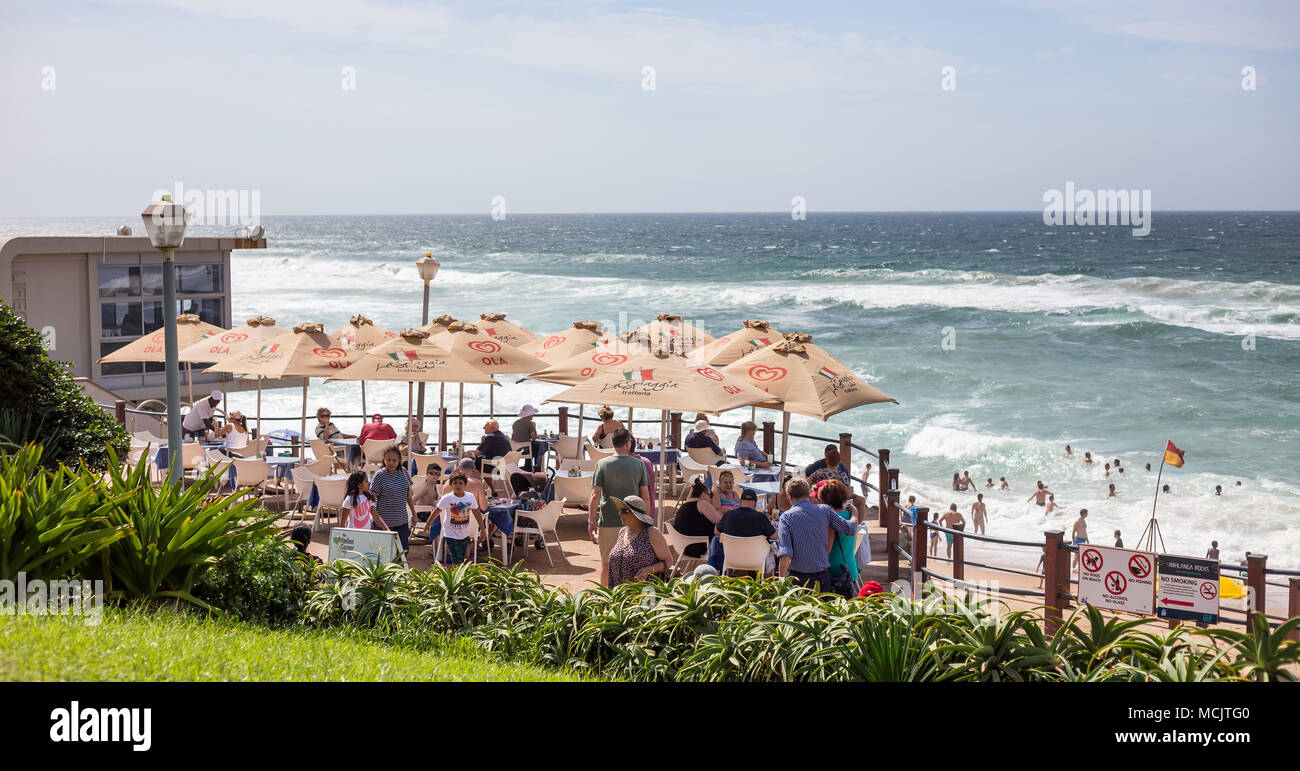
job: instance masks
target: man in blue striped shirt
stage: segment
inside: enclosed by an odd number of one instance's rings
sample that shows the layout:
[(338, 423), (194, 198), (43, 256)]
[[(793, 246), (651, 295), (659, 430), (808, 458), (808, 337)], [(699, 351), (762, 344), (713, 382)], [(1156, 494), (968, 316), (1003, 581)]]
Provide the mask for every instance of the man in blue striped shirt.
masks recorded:
[(845, 520), (827, 505), (813, 502), (809, 499), (809, 486), (803, 479), (791, 479), (786, 485), (785, 492), (792, 502), (792, 507), (781, 514), (777, 526), (778, 560), (778, 574), (783, 577), (789, 575), (799, 584), (810, 587), (815, 585), (819, 592), (832, 592), (829, 568), (829, 537), (833, 531), (845, 535), (855, 534), (858, 521), (856, 513), (852, 520)]

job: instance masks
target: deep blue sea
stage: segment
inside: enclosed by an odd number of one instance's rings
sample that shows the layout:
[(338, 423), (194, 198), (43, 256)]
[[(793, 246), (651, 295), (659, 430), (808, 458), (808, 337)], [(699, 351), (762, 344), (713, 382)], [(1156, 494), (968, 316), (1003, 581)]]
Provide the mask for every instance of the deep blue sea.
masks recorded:
[[(1300, 409), (1300, 213), (1155, 213), (1151, 235), (1135, 238), (1127, 227), (1048, 227), (1038, 212), (1018, 213), (824, 214), (793, 222), (787, 214), (509, 216), (267, 217), (267, 250), (235, 252), (232, 273), (234, 315), (273, 314), (282, 325), (319, 320), (332, 330), (359, 312), (394, 330), (420, 323), (421, 286), (413, 262), (430, 250), (444, 265), (433, 286), (433, 313), (472, 319), (493, 310), (541, 334), (587, 319), (634, 326), (663, 311), (682, 314), (716, 336), (734, 331), (744, 319), (766, 319), (782, 332), (802, 331), (902, 404), (869, 406), (837, 416), (828, 424), (795, 417), (794, 430), (828, 435), (848, 430), (864, 446), (891, 448), (907, 490), (933, 507), (974, 498), (948, 489), (954, 471), (1010, 480), (1012, 491), (990, 494), (990, 533), (1034, 537), (1047, 527), (1069, 527), (1079, 507), (1088, 506), (1093, 540), (1104, 543), (1117, 527), (1132, 546), (1151, 511), (1154, 477), (1142, 464), (1157, 465), (1167, 438), (1187, 451), (1185, 468), (1165, 471), (1172, 491), (1159, 505), (1169, 550), (1200, 556), (1213, 538), (1233, 561), (1246, 550), (1269, 553), (1271, 564), (1300, 567)], [(116, 221), (98, 220), (0, 220), (9, 233), (108, 233)], [(311, 400), (351, 414), (360, 411), (356, 384), (313, 384)], [(499, 390), (496, 404), (513, 412), (524, 402), (538, 404), (560, 387), (531, 382)], [(406, 413), (405, 387), (369, 385), (369, 403), (395, 415)], [(1048, 517), (1024, 500), (1037, 479), (1048, 483), (1067, 512)], [(300, 393), (292, 389), (266, 396), (265, 414), (297, 415)], [(466, 408), (486, 412), (487, 392), (468, 387)], [(811, 459), (820, 453), (812, 442), (793, 442), (794, 456)], [(1103, 478), (1102, 460), (1121, 459), (1126, 473)], [(1099, 461), (1087, 468), (1078, 460), (1086, 450)], [(1120, 495), (1105, 499), (1111, 481)]]

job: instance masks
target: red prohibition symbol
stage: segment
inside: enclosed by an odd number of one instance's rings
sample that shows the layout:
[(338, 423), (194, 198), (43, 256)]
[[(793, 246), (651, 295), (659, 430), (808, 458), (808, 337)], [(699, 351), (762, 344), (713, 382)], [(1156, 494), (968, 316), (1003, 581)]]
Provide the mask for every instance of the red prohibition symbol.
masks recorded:
[(1148, 576), (1151, 568), (1150, 561), (1142, 555), (1135, 555), (1130, 558), (1128, 565), (1129, 570), (1134, 578), (1142, 579)]
[(1218, 588), (1213, 582), (1203, 582), (1200, 588), (1200, 593), (1203, 598), (1207, 600), (1214, 600), (1218, 595)]
[(1122, 574), (1117, 571), (1112, 571), (1106, 575), (1105, 581), (1105, 585), (1108, 591), (1113, 594), (1123, 594), (1127, 587), (1127, 578)]
[(1091, 572), (1098, 572), (1103, 565), (1103, 560), (1100, 552), (1093, 549), (1088, 549), (1082, 553), (1081, 561), (1085, 568)]

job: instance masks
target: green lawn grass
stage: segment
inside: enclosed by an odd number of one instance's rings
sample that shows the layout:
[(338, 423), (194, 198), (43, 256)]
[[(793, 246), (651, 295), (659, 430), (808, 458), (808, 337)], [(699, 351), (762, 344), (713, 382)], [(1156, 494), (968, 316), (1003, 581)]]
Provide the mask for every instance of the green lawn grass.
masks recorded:
[(216, 619), (173, 611), (105, 608), (102, 623), (93, 626), (74, 616), (0, 616), (0, 680), (9, 681), (489, 681), (574, 681), (584, 679), (575, 675), (523, 665), (490, 661), (467, 641), (447, 643), (443, 650), (424, 651), (389, 645), (367, 638), (364, 633), (342, 630), (271, 629), (226, 619)]

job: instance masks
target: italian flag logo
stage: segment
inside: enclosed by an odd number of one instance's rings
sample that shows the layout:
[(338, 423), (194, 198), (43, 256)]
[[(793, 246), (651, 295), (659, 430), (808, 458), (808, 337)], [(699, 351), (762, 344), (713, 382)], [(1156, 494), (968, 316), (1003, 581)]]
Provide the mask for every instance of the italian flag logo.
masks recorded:
[(766, 338), (756, 338), (748, 341), (751, 346), (758, 347), (763, 347), (771, 344), (770, 340)]
[(415, 350), (407, 350), (406, 351), (394, 352), (390, 352), (388, 355), (391, 359), (399, 361), (403, 360), (418, 361), (419, 358)]
[(625, 371), (622, 373), (627, 381), (653, 381), (653, 369), (639, 369), (641, 370)]
[(496, 335), (495, 328), (487, 328), (484, 330), (486, 334), (490, 336), (494, 336)]
[(259, 353), (272, 353), (277, 352), (280, 346), (278, 343), (273, 345), (266, 345), (261, 347)]
[(828, 379), (832, 379), (838, 376), (838, 374), (826, 367), (822, 367), (818, 372), (818, 374)]

